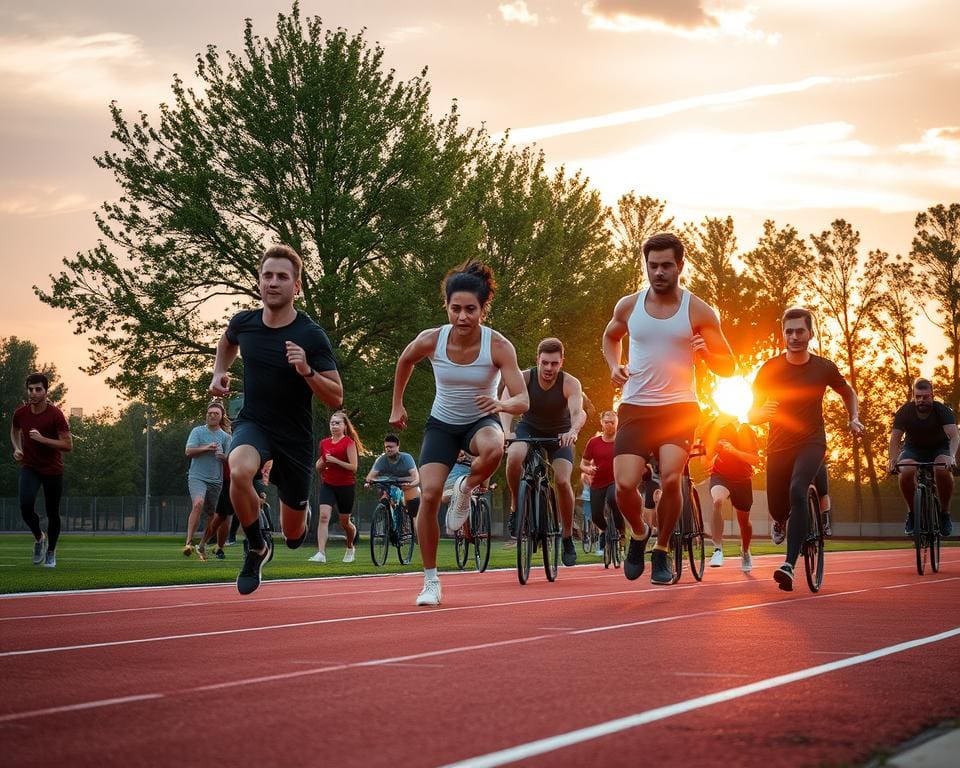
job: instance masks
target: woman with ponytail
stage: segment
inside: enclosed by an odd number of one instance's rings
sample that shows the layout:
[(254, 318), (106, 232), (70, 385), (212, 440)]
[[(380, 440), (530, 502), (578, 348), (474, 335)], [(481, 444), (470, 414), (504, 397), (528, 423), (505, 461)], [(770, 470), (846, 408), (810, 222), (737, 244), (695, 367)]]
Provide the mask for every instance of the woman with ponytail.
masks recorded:
[(351, 563), (355, 559), (358, 530), (351, 518), (355, 497), (356, 474), (359, 455), (364, 452), (364, 448), (355, 429), (346, 413), (341, 409), (331, 415), (329, 422), (330, 436), (320, 441), (316, 468), (321, 480), (319, 495), (319, 516), (317, 532), (318, 552), (310, 558), (311, 562), (325, 563), (329, 524), (333, 507), (337, 507), (340, 524), (346, 535), (346, 551), (343, 558), (343, 563)]

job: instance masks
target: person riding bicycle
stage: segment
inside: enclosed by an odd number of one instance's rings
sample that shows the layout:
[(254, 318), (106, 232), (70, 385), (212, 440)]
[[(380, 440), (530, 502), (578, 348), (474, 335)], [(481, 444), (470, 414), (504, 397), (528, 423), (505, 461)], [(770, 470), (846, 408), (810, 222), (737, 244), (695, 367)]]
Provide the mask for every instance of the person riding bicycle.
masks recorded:
[[(624, 576), (635, 581), (644, 571), (644, 552), (651, 529), (642, 518), (642, 503), (638, 487), (644, 476), (650, 454), (657, 456), (661, 478), (657, 542), (651, 556), (651, 582), (658, 585), (674, 584), (674, 571), (669, 553), (670, 540), (682, 506), (681, 481), (700, 413), (695, 387), (694, 366), (698, 357), (716, 374), (727, 377), (734, 372), (734, 358), (715, 311), (702, 300), (678, 285), (684, 263), (684, 245), (674, 233), (660, 233), (647, 238), (642, 247), (650, 286), (620, 299), (603, 335), (603, 352), (614, 386), (623, 388), (615, 446), (614, 471), (619, 509), (633, 530), (624, 564)], [(622, 339), (629, 334), (628, 364), (621, 364)]]
[[(384, 438), (384, 451), (375, 461), (364, 482), (365, 488), (379, 480), (394, 480), (406, 484), (402, 489), (405, 507), (412, 518), (416, 517), (420, 504), (419, 474), (415, 460), (410, 453), (400, 451), (400, 439), (395, 433), (389, 433)], [(387, 493), (383, 490), (380, 494), (381, 498)]]
[(606, 530), (605, 508), (609, 507), (613, 515), (621, 540), (624, 536), (624, 520), (616, 500), (616, 488), (613, 469), (615, 440), (618, 422), (617, 414), (611, 410), (601, 413), (601, 433), (588, 440), (581, 461), (580, 468), (583, 475), (589, 482), (590, 507), (593, 523), (603, 536)]
[(856, 435), (863, 434), (864, 428), (858, 417), (858, 397), (834, 363), (809, 351), (813, 330), (812, 313), (802, 306), (786, 309), (781, 322), (786, 351), (763, 364), (755, 377), (753, 388), (754, 400), (748, 415), (750, 424), (770, 423), (767, 451), (767, 492), (769, 512), (774, 521), (771, 538), (775, 545), (787, 540), (786, 560), (773, 575), (781, 590), (792, 591), (794, 567), (808, 533), (807, 490), (814, 481), (821, 496), (826, 494), (824, 462), (826, 439), (822, 405), (826, 388), (830, 387), (842, 397), (849, 416), (849, 428)]
[[(913, 386), (913, 399), (902, 406), (895, 414), (890, 436), (888, 470), (891, 474), (899, 463), (941, 462), (946, 465), (935, 467), (934, 477), (941, 506), (941, 534), (949, 537), (953, 532), (949, 509), (954, 483), (951, 470), (956, 470), (956, 458), (960, 440), (955, 415), (950, 407), (942, 402), (934, 400), (932, 383), (928, 379), (917, 378)], [(914, 500), (917, 472), (916, 467), (901, 467), (899, 473), (899, 487), (909, 509), (905, 523), (905, 534), (912, 536), (914, 532)]]
[[(583, 409), (582, 388), (579, 380), (563, 371), (564, 349), (562, 342), (555, 338), (546, 338), (539, 343), (537, 351), (537, 366), (522, 373), (529, 397), (529, 408), (521, 417), (516, 427), (515, 436), (521, 438), (559, 438), (558, 446), (547, 446), (547, 453), (554, 470), (558, 510), (562, 526), (562, 561), (565, 566), (574, 566), (578, 557), (572, 539), (572, 530), (575, 499), (572, 483), (575, 441), (586, 420), (586, 414)], [(515, 441), (507, 449), (506, 476), (511, 498), (511, 534), (515, 534), (517, 497), (523, 464), (530, 450), (530, 444)], [(512, 418), (509, 413), (501, 413), (501, 421), (505, 434), (509, 434)]]

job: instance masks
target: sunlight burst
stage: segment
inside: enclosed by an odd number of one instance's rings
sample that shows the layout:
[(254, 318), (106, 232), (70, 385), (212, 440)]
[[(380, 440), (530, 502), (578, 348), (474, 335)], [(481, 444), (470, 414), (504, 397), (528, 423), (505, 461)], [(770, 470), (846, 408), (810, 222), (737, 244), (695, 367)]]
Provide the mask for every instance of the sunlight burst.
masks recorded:
[(718, 382), (713, 396), (718, 409), (724, 413), (737, 417), (740, 422), (747, 422), (747, 415), (752, 403), (752, 388), (750, 382), (743, 376), (734, 376), (727, 378), (721, 378)]

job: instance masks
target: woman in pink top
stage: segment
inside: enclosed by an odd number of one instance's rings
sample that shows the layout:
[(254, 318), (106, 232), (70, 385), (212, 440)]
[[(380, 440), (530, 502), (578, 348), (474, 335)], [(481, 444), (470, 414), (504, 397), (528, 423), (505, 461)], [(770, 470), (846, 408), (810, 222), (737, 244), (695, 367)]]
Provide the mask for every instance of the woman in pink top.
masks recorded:
[(346, 535), (347, 547), (343, 559), (346, 564), (355, 560), (355, 545), (358, 531), (351, 518), (355, 497), (355, 486), (359, 455), (364, 449), (357, 432), (344, 411), (340, 410), (331, 415), (329, 425), (331, 436), (320, 441), (316, 468), (321, 480), (319, 495), (319, 517), (317, 533), (318, 552), (309, 559), (313, 562), (325, 563), (328, 528), (333, 506), (337, 507), (340, 524)]

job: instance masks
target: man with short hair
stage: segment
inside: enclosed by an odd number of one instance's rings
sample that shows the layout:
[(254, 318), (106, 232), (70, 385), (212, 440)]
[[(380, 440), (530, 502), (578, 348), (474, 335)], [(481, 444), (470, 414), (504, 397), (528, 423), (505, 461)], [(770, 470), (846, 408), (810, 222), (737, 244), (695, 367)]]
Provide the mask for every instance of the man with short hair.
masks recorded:
[(400, 451), (400, 439), (395, 433), (389, 433), (384, 438), (384, 451), (377, 459), (365, 479), (365, 486), (369, 485), (380, 479), (395, 480), (406, 484), (403, 489), (404, 505), (412, 518), (416, 517), (420, 504), (419, 474), (415, 460), (410, 453)]
[[(934, 398), (933, 385), (929, 379), (919, 378), (914, 382), (912, 400), (903, 405), (895, 414), (890, 437), (888, 460), (888, 472), (894, 472), (897, 463), (913, 464), (931, 462), (943, 464), (934, 468), (934, 476), (941, 507), (941, 532), (943, 536), (951, 536), (950, 504), (954, 484), (952, 472), (956, 467), (957, 452), (960, 447), (960, 438), (955, 415), (950, 407)], [(908, 508), (904, 533), (912, 536), (914, 532), (914, 503), (917, 469), (912, 466), (899, 468), (899, 488)]]
[[(224, 407), (218, 402), (211, 402), (206, 409), (205, 424), (192, 428), (186, 443), (185, 454), (191, 460), (188, 472), (188, 487), (192, 504), (189, 516), (183, 554), (188, 557), (194, 552), (193, 539), (202, 511), (207, 510), (208, 525), (215, 515), (223, 483), (223, 466), (226, 461), (230, 443), (230, 436), (220, 425), (224, 415)], [(198, 553), (200, 560), (206, 560), (205, 541), (206, 536), (203, 532)]]
[(752, 424), (770, 422), (767, 450), (767, 492), (769, 512), (774, 521), (771, 537), (775, 545), (787, 540), (786, 560), (773, 574), (780, 589), (792, 592), (795, 565), (808, 532), (807, 490), (814, 483), (821, 497), (827, 494), (824, 460), (826, 440), (822, 403), (826, 388), (831, 388), (842, 397), (849, 416), (848, 426), (854, 435), (862, 435), (864, 428), (858, 417), (858, 396), (834, 363), (809, 351), (813, 330), (812, 313), (803, 307), (792, 307), (784, 313), (781, 324), (786, 346), (785, 352), (765, 362), (756, 375), (753, 385), (754, 400), (747, 417)]
[(269, 248), (260, 259), (259, 288), (263, 305), (261, 309), (242, 311), (234, 315), (218, 344), (210, 393), (219, 398), (229, 394), (231, 365), (239, 354), (243, 360), (244, 405), (235, 422), (228, 460), (231, 474), (231, 501), (248, 540), (248, 549), (236, 584), (240, 594), (250, 594), (260, 586), (263, 565), (272, 557), (272, 544), (262, 536), (259, 519), (260, 500), (252, 482), (267, 461), (273, 460), (271, 479), (279, 494), (281, 528), (288, 548), (297, 549), (306, 537), (309, 524), (308, 499), (314, 464), (312, 397), (335, 409), (342, 405), (343, 390), (329, 339), (321, 327), (293, 305), (300, 293), (302, 260), (291, 247), (282, 245)]
[[(586, 420), (582, 398), (582, 387), (579, 380), (563, 371), (564, 347), (559, 339), (550, 337), (543, 340), (538, 344), (536, 366), (523, 372), (530, 403), (529, 409), (521, 416), (514, 434), (519, 438), (558, 438), (558, 444), (547, 448), (548, 456), (554, 470), (558, 510), (562, 525), (562, 561), (565, 566), (575, 566), (577, 554), (572, 538), (573, 517), (575, 502), (572, 480), (574, 450), (579, 432)], [(515, 534), (517, 495), (523, 463), (530, 449), (530, 444), (515, 442), (507, 448), (506, 476), (511, 497), (511, 534)], [(512, 417), (509, 413), (500, 413), (505, 435), (510, 433)]]
[[(651, 583), (666, 586), (674, 583), (674, 571), (669, 553), (670, 539), (682, 505), (681, 480), (700, 415), (695, 387), (694, 366), (698, 357), (717, 375), (728, 376), (734, 372), (734, 358), (715, 311), (703, 301), (678, 285), (684, 262), (684, 245), (674, 233), (659, 233), (648, 238), (642, 246), (650, 286), (620, 299), (604, 332), (603, 351), (615, 387), (623, 389), (615, 447), (614, 471), (619, 509), (633, 529), (624, 563), (624, 575), (633, 581), (644, 571), (644, 550), (652, 528), (643, 521), (641, 497), (638, 488), (647, 469), (651, 453), (659, 463), (661, 494), (658, 506), (658, 538), (651, 556)], [(629, 335), (628, 364), (621, 364), (622, 338)]]
[[(46, 375), (34, 372), (26, 378), (27, 402), (15, 410), (11, 424), (10, 436), (15, 461), (20, 464), (18, 487), (19, 502), (22, 518), (34, 536), (33, 564), (51, 568), (56, 568), (56, 548), (61, 528), (59, 509), (63, 488), (64, 467), (62, 453), (71, 451), (73, 446), (69, 425), (61, 410), (48, 400), (49, 381)], [(47, 534), (43, 533), (34, 507), (39, 489), (43, 488), (48, 527)]]

